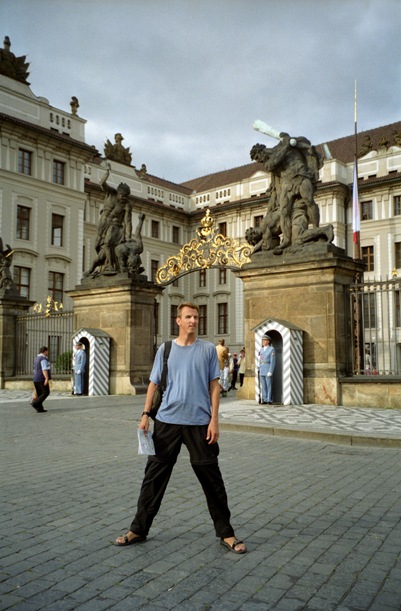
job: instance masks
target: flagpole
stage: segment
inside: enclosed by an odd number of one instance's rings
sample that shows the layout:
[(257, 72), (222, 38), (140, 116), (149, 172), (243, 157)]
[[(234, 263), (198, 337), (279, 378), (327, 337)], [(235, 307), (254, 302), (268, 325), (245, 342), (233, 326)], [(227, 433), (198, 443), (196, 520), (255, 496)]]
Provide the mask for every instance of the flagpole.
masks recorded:
[(353, 231), (354, 253), (354, 259), (358, 260), (361, 258), (360, 245), (360, 208), (358, 192), (358, 147), (357, 124), (357, 82), (355, 79), (354, 94), (354, 140), (355, 144), (354, 161), (353, 188)]
[[(354, 133), (355, 147), (354, 158), (353, 181), (352, 210), (352, 219), (354, 260), (360, 260), (361, 256), (360, 241), (360, 208), (358, 190), (358, 148), (357, 125), (357, 82), (355, 79), (354, 98)], [(362, 306), (361, 295), (356, 291), (354, 295), (353, 303), (354, 335), (354, 371), (357, 375), (362, 373), (363, 357), (362, 344), (363, 346), (362, 319)], [(358, 283), (358, 279), (359, 273), (354, 280)]]

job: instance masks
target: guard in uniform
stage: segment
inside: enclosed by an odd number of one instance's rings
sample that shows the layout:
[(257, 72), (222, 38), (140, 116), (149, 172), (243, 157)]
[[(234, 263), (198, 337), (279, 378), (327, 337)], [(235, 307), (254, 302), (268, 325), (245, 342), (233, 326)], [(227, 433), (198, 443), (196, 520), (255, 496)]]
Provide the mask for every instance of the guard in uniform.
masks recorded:
[(272, 378), (276, 360), (275, 350), (271, 343), (271, 339), (269, 335), (265, 334), (262, 338), (262, 347), (259, 352), (259, 371), (261, 391), (261, 404), (272, 404)]

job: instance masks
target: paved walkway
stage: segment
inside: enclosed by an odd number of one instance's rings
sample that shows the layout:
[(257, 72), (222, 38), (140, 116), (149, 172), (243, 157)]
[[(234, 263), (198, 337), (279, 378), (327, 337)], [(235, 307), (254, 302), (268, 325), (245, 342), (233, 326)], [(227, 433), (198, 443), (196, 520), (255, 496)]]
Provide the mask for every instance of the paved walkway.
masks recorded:
[[(266, 434), (328, 440), (339, 443), (354, 445), (377, 445), (401, 447), (401, 410), (391, 410), (353, 407), (349, 408), (320, 405), (300, 405), (284, 406), (274, 405), (270, 406), (257, 404), (256, 401), (236, 399), (232, 392), (228, 397), (221, 400), (220, 415), (221, 426), (225, 429), (254, 431)], [(12, 401), (26, 403), (31, 395), (28, 391), (18, 390), (8, 391), (0, 390), (0, 403)], [(143, 403), (143, 397), (93, 397), (98, 405), (105, 405), (109, 401), (122, 400)], [(62, 399), (77, 400), (77, 398), (65, 393), (52, 393), (48, 401)]]
[[(248, 545), (249, 553), (238, 557), (221, 547), (215, 537), (201, 490), (189, 465), (186, 449), (181, 452), (159, 513), (146, 543), (119, 549), (111, 544), (115, 537), (126, 530), (132, 516), (145, 465), (145, 457), (137, 455), (136, 429), (144, 397), (74, 397), (55, 393), (47, 400), (47, 414), (37, 414), (28, 403), (29, 393), (15, 390), (12, 394), (0, 392), (0, 486), (0, 608), (22, 611), (78, 609), (83, 611), (118, 610), (237, 611), (294, 610), (319, 611), (388, 611), (401, 609), (401, 448), (331, 443), (330, 434), (360, 436), (375, 440), (372, 421), (384, 428), (377, 437), (400, 438), (399, 412), (307, 406), (288, 408), (263, 406), (228, 398), (222, 400), (222, 426), (220, 463), (228, 492), (233, 524)], [(306, 434), (328, 432), (320, 441), (307, 439)], [(304, 438), (290, 437), (303, 431)]]

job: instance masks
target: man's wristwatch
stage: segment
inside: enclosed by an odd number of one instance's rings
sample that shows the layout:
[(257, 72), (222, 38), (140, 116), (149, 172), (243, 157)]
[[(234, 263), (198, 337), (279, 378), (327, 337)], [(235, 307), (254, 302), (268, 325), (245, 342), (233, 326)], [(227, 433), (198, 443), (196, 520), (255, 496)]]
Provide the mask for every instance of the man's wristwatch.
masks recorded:
[(150, 412), (143, 411), (142, 414), (142, 416), (148, 416), (148, 417), (150, 416)]

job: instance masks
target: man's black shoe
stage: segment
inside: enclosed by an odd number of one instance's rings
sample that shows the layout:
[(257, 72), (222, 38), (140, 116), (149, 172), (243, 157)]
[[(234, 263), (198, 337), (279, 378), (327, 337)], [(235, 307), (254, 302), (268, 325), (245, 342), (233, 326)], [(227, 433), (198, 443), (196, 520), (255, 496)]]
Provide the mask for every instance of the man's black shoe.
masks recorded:
[(32, 407), (39, 413), (47, 412), (49, 410), (45, 410), (43, 407), (43, 406), (38, 407), (33, 404), (32, 403)]

